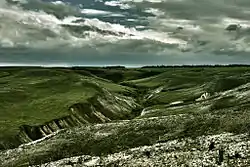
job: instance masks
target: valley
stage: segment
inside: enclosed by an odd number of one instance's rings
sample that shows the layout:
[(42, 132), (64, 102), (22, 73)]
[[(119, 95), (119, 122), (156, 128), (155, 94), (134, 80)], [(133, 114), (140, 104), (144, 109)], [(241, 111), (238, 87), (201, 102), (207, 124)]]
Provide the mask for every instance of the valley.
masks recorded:
[(214, 66), (160, 67), (126, 68), (119, 66), (115, 67), (82, 67), (60, 68), (24, 67), (2, 67), (0, 71), (0, 166), (74, 166), (186, 166), (248, 166), (250, 159), (249, 155), (250, 103), (250, 71), (248, 66)]

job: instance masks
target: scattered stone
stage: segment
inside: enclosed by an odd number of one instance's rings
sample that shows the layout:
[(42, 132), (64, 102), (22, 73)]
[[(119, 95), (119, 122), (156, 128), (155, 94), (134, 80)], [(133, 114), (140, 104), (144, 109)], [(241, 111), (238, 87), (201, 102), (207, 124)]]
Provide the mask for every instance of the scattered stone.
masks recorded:
[(69, 160), (69, 161), (64, 164), (69, 165), (73, 166), (75, 164)]
[(222, 147), (221, 149), (220, 147), (219, 152), (218, 165), (221, 165), (224, 159), (224, 151)]
[(213, 150), (215, 147), (215, 143), (216, 142), (212, 141), (209, 146), (209, 151)]
[(99, 165), (100, 161), (100, 158), (99, 157), (95, 157), (93, 158), (89, 161), (84, 163), (84, 165), (89, 166), (95, 166)]
[(151, 155), (150, 151), (145, 151), (144, 153), (149, 159)]
[(200, 98), (196, 99), (196, 101), (202, 101), (208, 99), (210, 96), (210, 94), (206, 92), (202, 94)]
[[(76, 157), (66, 158), (58, 161), (52, 162), (46, 167), (60, 167), (66, 164), (62, 162), (69, 162), (67, 161), (76, 162), (73, 166), (105, 166), (112, 167), (121, 166), (125, 167), (138, 166), (146, 167), (151, 166), (168, 166), (170, 165), (174, 167), (182, 166), (189, 167), (195, 167), (210, 166), (219, 167), (231, 165), (236, 166), (248, 166), (250, 163), (250, 159), (243, 158), (243, 155), (250, 155), (250, 150), (246, 148), (250, 145), (250, 141), (246, 134), (239, 135), (235, 135), (230, 133), (222, 133), (224, 134), (214, 135), (202, 136), (195, 139), (189, 138), (184, 138), (181, 140), (175, 140), (167, 141), (164, 143), (159, 143), (149, 146), (143, 146), (130, 149), (120, 152), (104, 156), (96, 157), (92, 157), (88, 155), (84, 155)], [(81, 160), (81, 156), (84, 159), (82, 164), (77, 163)], [(215, 146), (215, 142), (216, 140), (216, 145), (220, 145), (217, 150)], [(40, 167), (45, 167), (45, 165), (41, 165)], [(209, 146), (211, 150), (208, 151)]]
[(235, 157), (236, 159), (241, 158), (241, 155), (237, 152), (236, 154), (235, 152)]
[(83, 158), (81, 157), (79, 157), (77, 161), (77, 164), (82, 164), (83, 162)]

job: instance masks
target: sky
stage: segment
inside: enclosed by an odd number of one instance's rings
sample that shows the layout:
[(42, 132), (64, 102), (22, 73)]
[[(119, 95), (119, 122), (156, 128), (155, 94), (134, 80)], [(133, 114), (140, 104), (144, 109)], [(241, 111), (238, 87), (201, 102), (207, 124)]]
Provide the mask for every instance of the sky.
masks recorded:
[[(90, 66), (115, 65), (137, 66), (150, 65), (170, 65), (193, 64), (250, 64), (250, 0), (115, 0), (64, 0), (60, 1), (42, 0), (0, 0), (0, 66), (11, 65), (35, 65), (58, 66), (86, 65)], [(231, 25), (233, 29), (227, 29)]]

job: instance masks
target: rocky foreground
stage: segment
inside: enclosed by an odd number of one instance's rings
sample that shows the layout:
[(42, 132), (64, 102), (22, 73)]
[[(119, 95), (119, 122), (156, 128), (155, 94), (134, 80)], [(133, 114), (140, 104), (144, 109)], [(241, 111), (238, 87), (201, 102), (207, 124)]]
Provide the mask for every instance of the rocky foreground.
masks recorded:
[(226, 133), (218, 135), (202, 136), (195, 139), (188, 138), (159, 143), (149, 146), (138, 147), (126, 150), (118, 153), (112, 154), (105, 156), (93, 156), (85, 155), (72, 157), (63, 159), (53, 162), (43, 164), (38, 166), (42, 167), (73, 166), (77, 167), (88, 166), (125, 166), (129, 167), (134, 166), (170, 166), (175, 167), (179, 166), (188, 167), (198, 167), (205, 166), (203, 167), (218, 166), (222, 167), (231, 166), (246, 166), (246, 167), (250, 165), (250, 160), (249, 156), (250, 151), (249, 147), (250, 145), (249, 136), (245, 134), (239, 135), (234, 135), (230, 133)]

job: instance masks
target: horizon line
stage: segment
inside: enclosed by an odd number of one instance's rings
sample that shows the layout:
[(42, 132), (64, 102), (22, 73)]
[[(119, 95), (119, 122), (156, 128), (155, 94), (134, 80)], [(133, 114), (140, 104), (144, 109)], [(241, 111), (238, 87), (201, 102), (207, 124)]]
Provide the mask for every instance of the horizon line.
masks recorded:
[(103, 68), (108, 67), (118, 67), (133, 68), (150, 67), (176, 67), (191, 66), (195, 67), (196, 66), (217, 66), (250, 66), (250, 64), (232, 63), (234, 64), (165, 64), (167, 65), (161, 64), (157, 64), (147, 65), (149, 64), (141, 65), (107, 65), (78, 65), (70, 64), (72, 65), (66, 64), (1, 64), (0, 62), (0, 68), (7, 67), (32, 67), (49, 68), (67, 68), (80, 67), (78, 68), (87, 67), (99, 67)]

